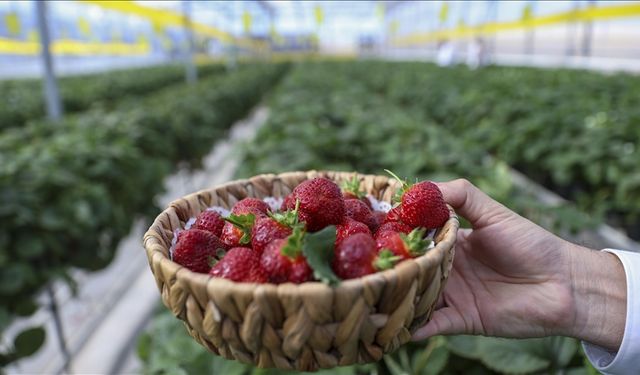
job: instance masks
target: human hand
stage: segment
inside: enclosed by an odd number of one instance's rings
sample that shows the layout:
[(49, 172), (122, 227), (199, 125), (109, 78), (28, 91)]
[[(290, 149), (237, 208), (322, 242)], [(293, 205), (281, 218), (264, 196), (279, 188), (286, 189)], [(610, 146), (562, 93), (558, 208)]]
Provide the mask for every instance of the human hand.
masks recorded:
[(447, 202), (472, 224), (473, 229), (461, 229), (458, 234), (453, 267), (441, 299), (429, 322), (414, 334), (414, 341), (435, 335), (465, 334), (525, 338), (558, 335), (574, 337), (614, 350), (618, 348), (623, 335), (626, 316), (626, 281), (624, 269), (615, 255), (591, 250), (575, 245), (556, 236), (493, 200), (466, 180), (457, 180), (438, 184)]

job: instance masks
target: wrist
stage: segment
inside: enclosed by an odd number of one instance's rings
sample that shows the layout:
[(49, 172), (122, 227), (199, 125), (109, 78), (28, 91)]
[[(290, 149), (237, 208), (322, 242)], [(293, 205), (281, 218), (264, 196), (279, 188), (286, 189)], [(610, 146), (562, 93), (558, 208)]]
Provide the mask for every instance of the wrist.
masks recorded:
[(625, 270), (616, 255), (588, 249), (574, 244), (569, 250), (569, 271), (573, 300), (573, 322), (565, 334), (614, 351), (618, 349), (621, 343), (625, 328), (627, 295)]

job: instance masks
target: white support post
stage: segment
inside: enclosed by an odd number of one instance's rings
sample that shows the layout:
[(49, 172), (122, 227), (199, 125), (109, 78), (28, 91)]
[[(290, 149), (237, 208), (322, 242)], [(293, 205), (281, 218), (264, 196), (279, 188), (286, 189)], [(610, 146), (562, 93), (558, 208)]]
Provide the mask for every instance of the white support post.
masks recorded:
[(50, 38), (47, 20), (47, 0), (35, 1), (38, 26), (40, 35), (41, 49), (41, 55), (44, 71), (43, 79), (44, 83), (43, 87), (48, 119), (55, 121), (60, 121), (63, 111), (58, 88), (54, 72), (53, 63), (50, 48)]
[[(525, 54), (528, 55), (533, 55), (535, 52), (535, 29), (531, 27), (532, 28), (529, 28), (526, 35), (525, 46)], [(535, 0), (530, 0), (529, 4), (531, 8), (532, 17), (535, 12), (535, 8), (536, 3)]]
[[(582, 47), (582, 55), (588, 58), (591, 54), (592, 45), (593, 27), (593, 21), (585, 21), (584, 24), (583, 34)], [(591, 7), (595, 6), (595, 0), (589, 0), (588, 6)]]
[(194, 40), (192, 27), (191, 12), (191, 4), (190, 0), (182, 0), (183, 13), (184, 21), (184, 27), (185, 33), (187, 40), (187, 49), (184, 53), (185, 70), (186, 82), (191, 84), (197, 82), (197, 70), (193, 60), (194, 60), (193, 54), (195, 45)]

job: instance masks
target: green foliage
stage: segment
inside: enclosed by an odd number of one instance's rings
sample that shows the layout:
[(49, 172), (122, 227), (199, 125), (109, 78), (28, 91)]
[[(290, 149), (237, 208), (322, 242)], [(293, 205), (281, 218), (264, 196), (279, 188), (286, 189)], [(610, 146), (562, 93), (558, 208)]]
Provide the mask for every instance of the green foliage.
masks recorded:
[(575, 340), (568, 338), (554, 337), (535, 339), (518, 340), (476, 336), (457, 336), (448, 339), (448, 348), (457, 355), (469, 359), (477, 360), (487, 367), (497, 372), (511, 374), (519, 373), (555, 372), (568, 368), (577, 351), (577, 344)]
[(134, 102), (123, 102), (113, 111), (98, 108), (76, 116), (66, 118), (61, 124), (33, 123), (23, 128), (5, 130), (0, 136), (0, 219), (3, 224), (0, 233), (0, 332), (15, 315), (29, 315), (34, 309), (33, 299), (43, 285), (55, 278), (71, 279), (67, 272), (71, 266), (95, 271), (109, 264), (120, 240), (128, 233), (136, 217), (152, 217), (158, 213), (153, 198), (162, 191), (164, 178), (179, 164), (196, 166), (217, 141), (224, 138), (227, 130), (234, 122), (244, 117), (284, 72), (284, 65), (244, 66), (223, 76), (202, 79), (195, 85), (172, 87)]
[[(551, 217), (550, 225), (557, 229), (576, 230), (596, 222), (591, 217), (578, 213), (570, 204), (552, 208), (540, 204), (538, 200), (514, 188), (507, 164), (490, 156), (485, 145), (465, 132), (453, 133), (430, 117), (419, 105), (409, 105), (409, 99), (399, 95), (406, 90), (416, 90), (410, 84), (421, 76), (415, 72), (429, 73), (429, 69), (438, 69), (425, 64), (360, 62), (356, 63), (317, 63), (298, 66), (286, 79), (273, 99), (271, 116), (252, 143), (247, 147), (237, 176), (247, 177), (260, 173), (270, 173), (291, 170), (329, 169), (381, 174), (385, 168), (393, 170), (400, 176), (410, 176), (422, 179), (444, 180), (459, 177), (466, 177), (492, 196), (534, 220)], [(420, 94), (429, 98), (435, 96), (430, 92)]]
[(330, 266), (333, 256), (333, 252), (324, 251), (328, 248), (331, 248), (335, 242), (336, 236), (336, 226), (329, 226), (316, 233), (310, 233), (305, 235), (303, 249), (303, 253), (314, 272), (314, 277), (323, 282), (330, 285), (335, 285), (339, 284), (340, 280), (335, 274)]
[(0, 366), (4, 366), (13, 361), (32, 355), (39, 349), (44, 342), (45, 338), (45, 330), (41, 327), (36, 327), (24, 330), (21, 332), (14, 338), (12, 347), (7, 353), (0, 353)]
[(344, 367), (312, 373), (305, 373), (293, 371), (282, 371), (270, 369), (260, 369), (232, 360), (228, 360), (210, 353), (189, 336), (183, 324), (162, 307), (162, 311), (154, 319), (150, 327), (139, 339), (137, 349), (139, 358), (143, 361), (145, 374), (153, 375), (158, 374), (213, 374), (236, 375), (296, 375), (307, 374), (330, 375), (343, 375), (376, 374), (376, 367), (372, 365)]
[[(382, 361), (374, 364), (336, 368), (317, 372), (316, 374), (342, 374), (346, 375), (369, 374), (407, 375), (466, 374), (520, 374), (565, 373), (575, 375), (581, 374), (588, 375), (596, 372), (577, 349), (577, 342), (572, 339), (559, 337), (519, 340), (474, 336), (456, 336), (446, 337), (438, 336), (421, 343), (410, 343), (401, 347), (393, 354), (385, 355)], [(260, 369), (235, 361), (225, 359), (209, 352), (188, 335), (184, 326), (181, 322), (162, 307), (149, 328), (138, 340), (138, 355), (144, 365), (144, 374), (204, 373), (250, 375), (266, 374), (281, 375), (302, 373), (269, 369)]]
[(489, 67), (474, 72), (462, 66), (444, 70), (428, 64), (395, 64), (373, 63), (363, 72), (384, 76), (385, 83), (378, 85), (389, 100), (399, 104), (405, 109), (421, 115), (467, 145), (485, 151), (521, 171), (528, 176), (574, 202), (584, 211), (597, 218), (603, 216), (632, 230), (631, 235), (640, 236), (637, 231), (640, 208), (640, 151), (637, 146), (640, 132), (636, 124), (640, 118), (640, 78), (625, 74), (606, 75), (578, 70)]
[[(184, 67), (179, 65), (163, 66), (132, 69), (104, 73), (60, 78), (58, 81), (62, 103), (66, 113), (72, 113), (82, 111), (96, 105), (111, 107), (118, 101), (149, 93), (184, 80)], [(0, 82), (0, 94), (3, 99), (0, 103), (0, 131), (12, 127), (20, 127), (30, 120), (42, 118), (45, 114), (45, 107), (40, 80), (14, 80)], [(220, 73), (224, 70), (223, 65), (213, 64), (199, 66), (199, 73), (201, 77), (205, 77)]]
[(387, 370), (393, 375), (413, 374), (418, 375), (436, 375), (442, 373), (446, 367), (450, 356), (450, 352), (447, 346), (447, 340), (443, 337), (435, 337), (422, 347), (416, 347), (412, 350), (407, 346), (402, 346), (394, 355), (385, 355), (383, 360)]

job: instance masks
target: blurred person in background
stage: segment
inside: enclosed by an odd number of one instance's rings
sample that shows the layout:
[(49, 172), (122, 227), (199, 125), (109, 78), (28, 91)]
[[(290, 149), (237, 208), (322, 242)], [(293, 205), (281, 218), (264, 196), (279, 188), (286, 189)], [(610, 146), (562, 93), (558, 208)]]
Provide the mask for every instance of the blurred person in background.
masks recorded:
[(454, 64), (456, 59), (456, 48), (455, 44), (447, 40), (443, 40), (438, 43), (437, 52), (437, 58), (436, 58), (438, 66), (445, 67), (450, 66)]
[(484, 41), (479, 36), (468, 43), (467, 48), (467, 59), (466, 63), (471, 70), (476, 69), (485, 65), (485, 53), (486, 51)]
[(606, 374), (619, 375), (640, 374), (640, 254), (613, 249), (593, 250), (561, 239), (492, 199), (466, 180), (456, 180), (438, 184), (447, 202), (472, 225), (472, 229), (459, 229), (452, 270), (442, 296), (429, 322), (414, 334), (414, 339), (419, 340), (436, 335), (466, 334), (518, 338), (528, 338), (559, 335), (582, 339), (586, 355), (596, 369)]

